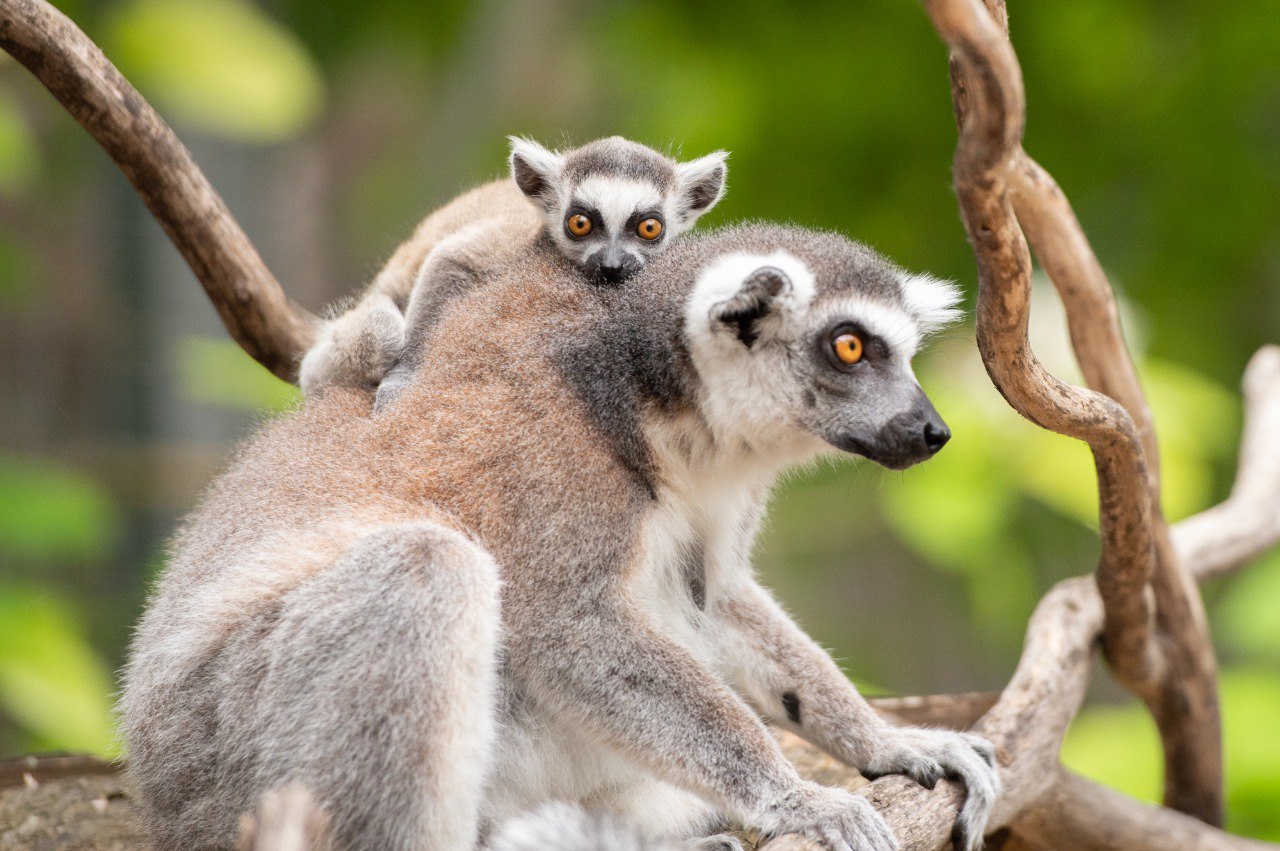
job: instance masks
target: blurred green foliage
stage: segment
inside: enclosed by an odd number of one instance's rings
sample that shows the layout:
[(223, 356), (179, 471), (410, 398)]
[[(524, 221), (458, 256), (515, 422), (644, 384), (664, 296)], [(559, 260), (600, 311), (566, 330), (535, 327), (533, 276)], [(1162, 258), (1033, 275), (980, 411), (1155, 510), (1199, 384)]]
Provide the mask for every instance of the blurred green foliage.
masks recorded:
[(279, 381), (250, 358), (232, 340), (186, 337), (181, 342), (177, 355), (178, 383), (187, 398), (200, 403), (236, 407), (263, 414), (277, 414), (295, 407), (301, 396), (297, 388)]
[(110, 498), (96, 482), (76, 472), (48, 462), (0, 457), (0, 551), (12, 558), (45, 561), (69, 560), (85, 564), (112, 549), (119, 525), (116, 509)]
[[(731, 149), (729, 194), (712, 219), (772, 218), (847, 232), (911, 267), (957, 278), (972, 294), (975, 275), (947, 174), (954, 138), (944, 53), (919, 6), (899, 0), (703, 3), (624, 0), (601, 4), (299, 0), (68, 0), (60, 2), (184, 134), (236, 145), (247, 161), (276, 149), (331, 152), (324, 183), (329, 257), (353, 288), (426, 210), (474, 182), (500, 174), (506, 133), (527, 133), (554, 144), (616, 132), (691, 155)], [(1237, 382), (1250, 353), (1280, 335), (1280, 28), (1272, 0), (1212, 4), (1190, 0), (1047, 0), (1011, 4), (1013, 30), (1029, 93), (1028, 147), (1062, 184), (1125, 300), (1126, 322), (1160, 429), (1167, 514), (1176, 519), (1218, 502), (1230, 488), (1240, 415)], [(1018, 419), (992, 389), (975, 357), (971, 328), (961, 328), (922, 357), (918, 371), (956, 435), (939, 459), (897, 476), (859, 465), (824, 465), (788, 480), (778, 495), (756, 560), (783, 598), (858, 681), (897, 691), (998, 688), (1012, 670), (1030, 609), (1052, 581), (1088, 570), (1097, 557), (1094, 479), (1087, 450)], [(174, 519), (141, 524), (123, 488), (98, 481), (104, 468), (19, 444), (0, 456), (0, 745), (12, 749), (69, 748), (112, 753), (109, 669), (120, 661), (134, 605), (102, 613), (102, 587), (125, 586), (133, 602)], [(1207, 591), (1222, 658), (1231, 829), (1280, 840), (1280, 617), (1280, 555)], [(40, 209), (95, 183), (111, 166), (9, 65), (0, 65), (0, 208)], [(1143, 709), (1103, 684), (1069, 735), (1063, 758), (1077, 770), (1148, 800), (1159, 793), (1159, 749)], [(265, 374), (228, 341), (190, 335), (179, 343), (171, 381), (180, 400), (267, 414), (289, 409), (297, 395)], [(50, 246), (18, 231), (0, 233), (0, 317), (28, 317), (52, 285), (42, 277)], [(1075, 372), (1052, 295), (1040, 286), (1032, 334), (1041, 357), (1060, 376)]]
[(251, 142), (273, 141), (297, 135), (314, 120), (324, 99), (320, 70), (298, 39), (254, 7), (238, 0), (131, 0), (112, 10), (103, 46), (126, 76), (155, 100), (155, 106), (188, 125)]

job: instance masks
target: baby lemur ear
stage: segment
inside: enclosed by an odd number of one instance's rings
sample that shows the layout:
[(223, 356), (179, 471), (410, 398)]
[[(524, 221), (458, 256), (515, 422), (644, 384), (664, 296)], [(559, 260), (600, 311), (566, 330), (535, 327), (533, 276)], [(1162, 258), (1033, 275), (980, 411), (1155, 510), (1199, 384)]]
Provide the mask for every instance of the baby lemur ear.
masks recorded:
[(724, 194), (727, 171), (726, 160), (729, 152), (718, 151), (692, 161), (677, 165), (677, 179), (682, 213), (690, 223), (711, 209)]
[(563, 157), (530, 139), (512, 136), (508, 139), (511, 146), (509, 162), (512, 177), (519, 188), (525, 195), (545, 209), (550, 208), (555, 199), (554, 187), (558, 179)]
[(743, 282), (738, 292), (729, 298), (714, 305), (711, 310), (712, 323), (735, 334), (739, 341), (748, 348), (752, 348), (761, 335), (764, 323), (776, 311), (781, 297), (791, 289), (791, 281), (782, 270), (771, 266), (763, 266), (751, 273)]

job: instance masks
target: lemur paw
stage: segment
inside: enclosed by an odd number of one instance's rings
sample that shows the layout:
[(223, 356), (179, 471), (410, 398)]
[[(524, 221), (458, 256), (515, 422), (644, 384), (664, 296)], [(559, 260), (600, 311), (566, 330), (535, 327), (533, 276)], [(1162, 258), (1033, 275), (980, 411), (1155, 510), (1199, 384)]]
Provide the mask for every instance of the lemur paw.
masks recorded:
[(940, 778), (945, 778), (963, 783), (966, 789), (966, 797), (952, 832), (953, 844), (957, 851), (978, 851), (982, 846), (986, 825), (992, 808), (1000, 792), (1000, 781), (997, 769), (994, 745), (978, 735), (947, 730), (920, 728), (896, 728), (881, 750), (862, 772), (869, 780), (888, 774), (904, 774), (928, 789), (933, 789)]
[(375, 295), (366, 299), (328, 323), (321, 332), (320, 338), (305, 355), (300, 365), (299, 385), (305, 395), (309, 396), (328, 386), (338, 386), (371, 388), (376, 387), (399, 356), (404, 347), (405, 317), (391, 299), (385, 296)]
[(842, 790), (805, 782), (771, 805), (762, 824), (768, 835), (792, 833), (814, 840), (832, 851), (896, 851), (899, 845), (888, 826), (867, 800)]

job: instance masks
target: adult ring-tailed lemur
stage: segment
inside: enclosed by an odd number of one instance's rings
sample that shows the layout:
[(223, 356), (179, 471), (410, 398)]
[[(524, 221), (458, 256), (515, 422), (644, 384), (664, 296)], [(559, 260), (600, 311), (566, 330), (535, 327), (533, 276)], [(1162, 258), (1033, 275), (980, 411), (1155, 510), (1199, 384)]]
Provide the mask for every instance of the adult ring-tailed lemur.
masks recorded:
[[(372, 415), (369, 389), (333, 384), (253, 437), (185, 524), (136, 634), (120, 705), (136, 796), (162, 848), (233, 848), (239, 819), (268, 790), (301, 783), (325, 806), (340, 849), (538, 848), (540, 821), (497, 827), (550, 801), (567, 801), (663, 839), (702, 837), (727, 823), (802, 834), (834, 849), (892, 849), (894, 837), (865, 799), (801, 780), (764, 724), (782, 725), (867, 774), (904, 773), (929, 786), (943, 775), (963, 780), (968, 795), (955, 830), (961, 847), (976, 850), (999, 786), (990, 744), (970, 734), (891, 726), (878, 718), (828, 656), (791, 621), (753, 577), (748, 554), (770, 485), (781, 471), (823, 453), (850, 452), (898, 469), (932, 456), (950, 435), (911, 373), (910, 361), (925, 334), (952, 317), (955, 291), (931, 278), (906, 274), (866, 248), (836, 235), (756, 224), (676, 240), (622, 287), (598, 286), (547, 239), (513, 252), (463, 251), (463, 261), (484, 285), (457, 287), (419, 316), (412, 332), (419, 352), (395, 396)], [(483, 229), (475, 208), (454, 220)]]

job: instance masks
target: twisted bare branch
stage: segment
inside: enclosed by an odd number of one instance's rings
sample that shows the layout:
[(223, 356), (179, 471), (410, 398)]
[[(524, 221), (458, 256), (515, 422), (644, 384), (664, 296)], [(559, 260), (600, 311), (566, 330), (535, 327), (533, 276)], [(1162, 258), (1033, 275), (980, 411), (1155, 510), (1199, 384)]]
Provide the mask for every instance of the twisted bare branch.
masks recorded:
[(78, 27), (44, 0), (0, 0), (0, 46), (32, 72), (107, 152), (125, 174), (200, 281), (232, 337), (245, 351), (282, 379), (295, 382), (297, 365), (316, 334), (311, 318), (289, 300), (223, 202), (174, 133)]
[[(1105, 606), (1105, 650), (1119, 680), (1145, 700), (1159, 726), (1166, 757), (1166, 802), (1214, 824), (1222, 821), (1220, 722), (1216, 696), (1216, 665), (1194, 579), (1180, 567), (1159, 507), (1158, 460), (1150, 414), (1120, 329), (1113, 293), (1068, 203), (1053, 180), (1019, 148), (1024, 105), (1019, 68), (1008, 40), (1003, 1), (931, 0), (925, 4), (944, 40), (951, 46), (953, 93), (961, 132), (954, 166), (957, 195), (979, 266), (978, 343), (991, 379), (1014, 408), (1041, 426), (1088, 442), (1098, 473), (1102, 554), (1095, 577)], [(1057, 285), (1067, 310), (1078, 361), (1094, 391), (1067, 385), (1047, 373), (1036, 359), (1027, 337), (1030, 283), (1030, 258), (1022, 227)]]
[[(1066, 309), (1073, 347), (1088, 384), (1123, 404), (1138, 429), (1146, 462), (1153, 563), (1151, 578), (1158, 624), (1154, 648), (1163, 664), (1144, 678), (1117, 664), (1117, 674), (1122, 682), (1146, 701), (1158, 724), (1166, 760), (1166, 803), (1217, 824), (1222, 820), (1220, 723), (1217, 708), (1216, 665), (1202, 604), (1192, 576), (1182, 567), (1160, 508), (1159, 457), (1151, 414), (1121, 329), (1115, 295), (1064, 194), (1048, 173), (1020, 149), (1010, 170), (1010, 198), (1019, 223), (1059, 292)], [(1099, 584), (1105, 589), (1106, 576), (1099, 570)]]

